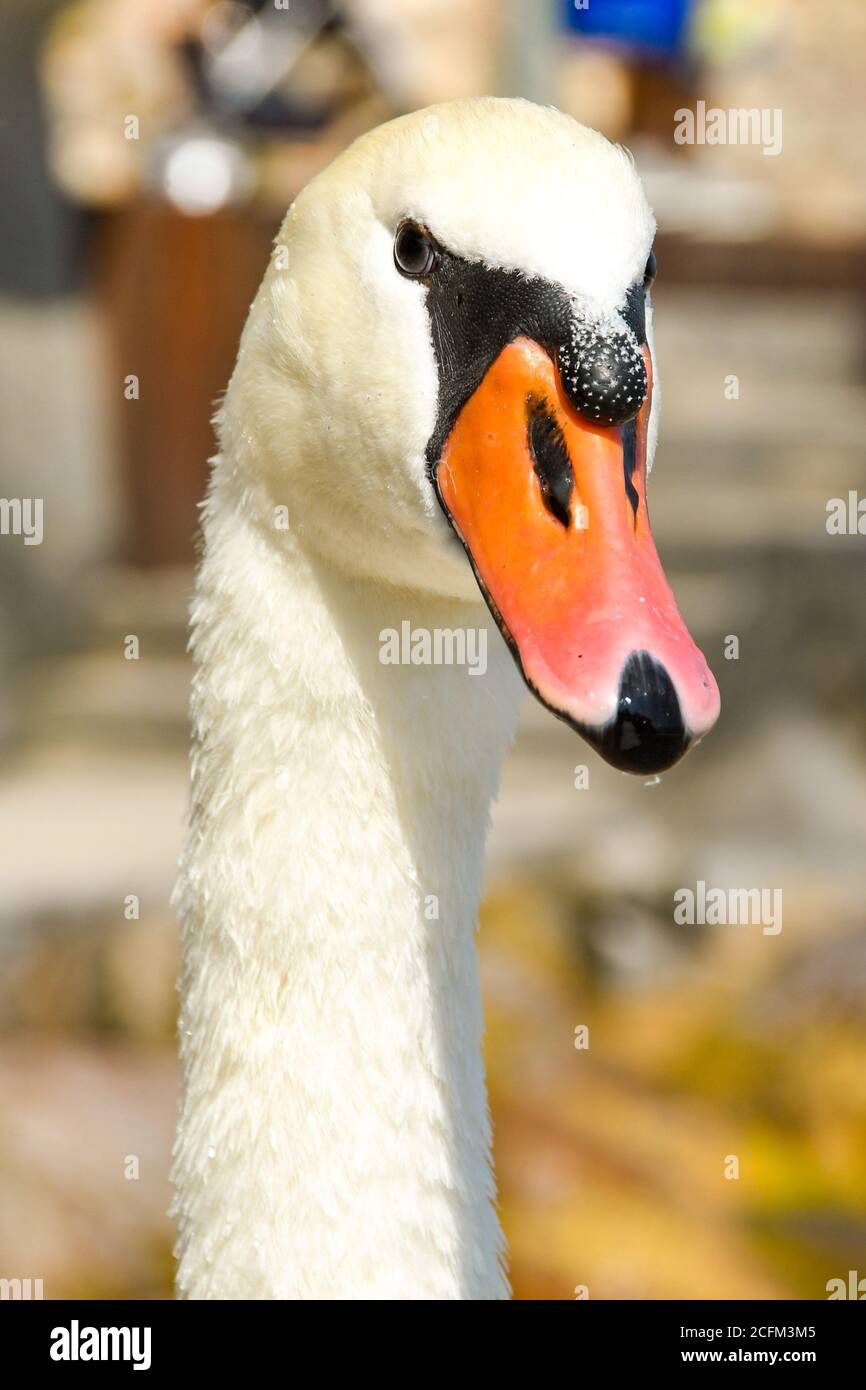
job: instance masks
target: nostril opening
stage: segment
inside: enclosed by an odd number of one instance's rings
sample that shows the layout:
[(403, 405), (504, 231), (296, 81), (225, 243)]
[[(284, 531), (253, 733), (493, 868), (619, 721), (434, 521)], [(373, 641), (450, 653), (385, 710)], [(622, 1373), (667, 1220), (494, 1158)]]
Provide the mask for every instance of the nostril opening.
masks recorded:
[(560, 428), (548, 404), (543, 400), (531, 395), (527, 398), (528, 422), (528, 442), (534, 470), (539, 481), (543, 501), (548, 511), (567, 529), (571, 520), (570, 508), (574, 485), (574, 476), (567, 445)]
[(675, 689), (666, 669), (647, 652), (632, 652), (621, 671), (617, 714), (607, 725), (596, 731), (587, 731), (590, 740), (605, 759), (620, 770), (640, 774), (661, 772), (672, 766), (688, 748), (689, 742)]

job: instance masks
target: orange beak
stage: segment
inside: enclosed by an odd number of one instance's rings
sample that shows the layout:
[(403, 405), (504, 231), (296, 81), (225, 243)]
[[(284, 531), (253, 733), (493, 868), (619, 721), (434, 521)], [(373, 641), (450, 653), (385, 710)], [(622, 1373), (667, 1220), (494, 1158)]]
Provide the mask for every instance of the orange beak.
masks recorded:
[(719, 713), (719, 691), (705, 660), (688, 633), (663, 572), (651, 534), (646, 499), (646, 441), (652, 394), (651, 357), (643, 347), (649, 385), (637, 419), (622, 426), (597, 427), (577, 412), (566, 395), (551, 356), (533, 340), (520, 336), (502, 350), (461, 410), (446, 441), (435, 477), (439, 499), (466, 549), (486, 599), (531, 689), (547, 707), (585, 735), (613, 765), (639, 774), (663, 771), (711, 728)]

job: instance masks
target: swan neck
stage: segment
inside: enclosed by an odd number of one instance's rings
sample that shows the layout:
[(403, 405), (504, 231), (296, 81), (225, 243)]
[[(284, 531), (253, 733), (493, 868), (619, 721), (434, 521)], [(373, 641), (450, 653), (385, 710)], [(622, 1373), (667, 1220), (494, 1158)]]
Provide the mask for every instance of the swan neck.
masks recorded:
[[(384, 584), (343, 578), (292, 543), (275, 555), (254, 530), (225, 526), (212, 502), (193, 618), (194, 689), (193, 815), (177, 897), (183, 921), (181, 1027), (184, 1091), (175, 1170), (180, 1294), (190, 1297), (497, 1298), (507, 1296), (490, 1158), (490, 1134), (481, 1047), (483, 1026), (475, 938), (487, 818), (505, 747), (513, 732), (519, 690), (507, 653), (480, 604), (425, 597)], [(472, 627), (485, 634), (487, 669), (382, 661), (382, 632), (404, 634), (406, 621), (413, 631)]]

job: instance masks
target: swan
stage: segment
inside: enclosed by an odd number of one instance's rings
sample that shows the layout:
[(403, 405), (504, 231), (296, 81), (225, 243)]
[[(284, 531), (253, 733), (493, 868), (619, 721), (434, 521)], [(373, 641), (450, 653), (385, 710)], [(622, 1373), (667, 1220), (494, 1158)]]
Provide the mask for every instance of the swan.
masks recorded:
[[(289, 209), (243, 332), (236, 367), (216, 418), (219, 446), (203, 511), (204, 547), (191, 614), (193, 756), (190, 824), (176, 895), (182, 922), (180, 1030), (183, 1083), (174, 1165), (178, 1296), (196, 1299), (503, 1299), (510, 1294), (496, 1201), (481, 1043), (483, 1027), (475, 937), (488, 813), (525, 686), (619, 768), (647, 775), (672, 765), (716, 720), (719, 691), (676, 608), (649, 534), (645, 489), (659, 418), (650, 313), (654, 222), (629, 154), (560, 112), (517, 99), (476, 97), (409, 114), (363, 135), (308, 184)], [(477, 633), (485, 670), (454, 661), (383, 660), (383, 633)]]

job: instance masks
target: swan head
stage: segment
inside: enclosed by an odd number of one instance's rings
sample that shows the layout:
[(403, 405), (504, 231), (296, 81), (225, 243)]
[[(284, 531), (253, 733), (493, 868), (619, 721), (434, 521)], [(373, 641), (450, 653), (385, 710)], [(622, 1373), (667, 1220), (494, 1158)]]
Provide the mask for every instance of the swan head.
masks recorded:
[(561, 113), (518, 100), (479, 98), (431, 108), (386, 124), (360, 138), (304, 189), (288, 212), (251, 314), (219, 423), (246, 492), (288, 507), (294, 532), (340, 567), (418, 591), (488, 604), (530, 688), (545, 705), (584, 735), (615, 766), (641, 774), (667, 769), (716, 722), (720, 701), (714, 679), (679, 615), (650, 534), (645, 488), (657, 434), (658, 387), (653, 358), (651, 299), (654, 221), (629, 154)]

